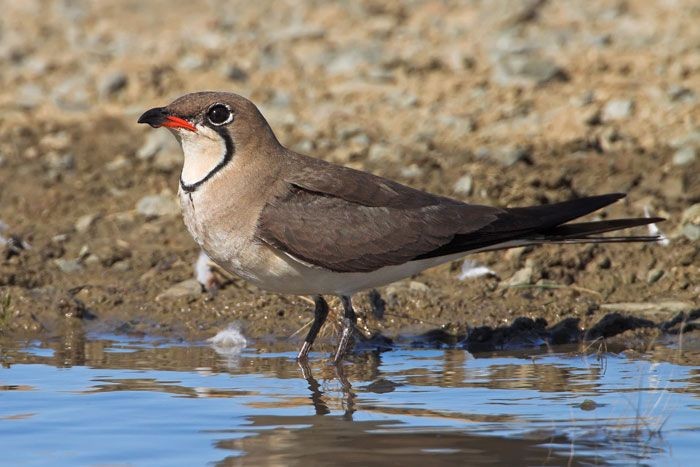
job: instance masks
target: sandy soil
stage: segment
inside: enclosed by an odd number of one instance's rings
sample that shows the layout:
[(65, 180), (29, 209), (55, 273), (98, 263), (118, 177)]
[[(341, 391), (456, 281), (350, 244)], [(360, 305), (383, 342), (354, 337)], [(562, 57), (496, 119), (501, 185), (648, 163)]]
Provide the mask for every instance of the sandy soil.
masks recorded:
[[(507, 1), (213, 2), (133, 1), (9, 1), (0, 20), (0, 212), (4, 253), (0, 259), (0, 333), (53, 336), (77, 325), (98, 332), (147, 333), (192, 339), (207, 338), (234, 321), (251, 337), (289, 336), (310, 320), (310, 304), (302, 298), (270, 295), (234, 278), (214, 295), (201, 291), (191, 280), (198, 251), (173, 207), (181, 155), (170, 136), (136, 125), (136, 117), (144, 110), (194, 90), (216, 89), (237, 92), (258, 103), (282, 142), (297, 151), (369, 171), (423, 189), (477, 203), (512, 206), (559, 201), (590, 194), (625, 191), (629, 198), (600, 213), (604, 216), (641, 216), (645, 210), (669, 219), (658, 227), (670, 237), (669, 245), (558, 246), (478, 255), (472, 258), (494, 270), (497, 276), (458, 280), (461, 262), (443, 266), (378, 291), (384, 304), (359, 296), (362, 327), (394, 337), (444, 327), (447, 336), (473, 331), (474, 341), (493, 342), (493, 327), (512, 325), (526, 327), (525, 341), (557, 340), (551, 326), (569, 317), (567, 336), (607, 337), (627, 329), (668, 323), (650, 334), (680, 327), (671, 318), (695, 319), (700, 305), (700, 124), (700, 7), (692, 0), (635, 2), (595, 1), (585, 2)], [(624, 319), (596, 334), (588, 331), (611, 312), (620, 312)], [(155, 211), (149, 213), (142, 198), (155, 195)]]

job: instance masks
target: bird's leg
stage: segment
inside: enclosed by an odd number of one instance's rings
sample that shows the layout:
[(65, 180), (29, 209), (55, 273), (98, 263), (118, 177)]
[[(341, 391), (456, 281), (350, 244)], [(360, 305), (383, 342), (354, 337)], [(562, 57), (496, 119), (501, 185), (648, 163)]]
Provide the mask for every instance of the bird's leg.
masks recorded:
[(357, 320), (354, 310), (352, 306), (351, 297), (347, 296), (340, 296), (344, 308), (343, 329), (341, 337), (334, 359), (334, 363), (338, 364), (347, 351)]
[(321, 295), (317, 295), (313, 297), (315, 305), (314, 314), (314, 320), (302, 346), (302, 347), (297, 356), (297, 360), (306, 360), (312, 345), (315, 339), (326, 319), (328, 314), (328, 305)]

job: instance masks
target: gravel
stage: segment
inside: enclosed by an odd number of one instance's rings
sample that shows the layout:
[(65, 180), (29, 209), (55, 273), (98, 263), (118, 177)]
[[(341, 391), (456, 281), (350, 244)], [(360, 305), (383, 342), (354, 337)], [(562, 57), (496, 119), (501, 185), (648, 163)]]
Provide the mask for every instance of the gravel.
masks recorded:
[(155, 298), (158, 300), (184, 298), (195, 298), (202, 294), (202, 285), (195, 279), (189, 279), (178, 283), (170, 287)]
[(97, 86), (98, 94), (102, 99), (112, 97), (124, 89), (128, 83), (128, 77), (123, 71), (111, 71), (102, 76), (99, 81)]
[(558, 81), (567, 81), (567, 75), (565, 70), (556, 63), (548, 59), (535, 56), (528, 54), (516, 53), (514, 54), (505, 54), (498, 57), (495, 61), (493, 76), (494, 81), (501, 86), (543, 85), (547, 83)]
[(634, 108), (634, 102), (629, 99), (613, 99), (605, 104), (602, 113), (602, 119), (607, 122), (627, 119), (632, 115)]
[(677, 150), (674, 154), (672, 160), (673, 165), (678, 166), (684, 166), (692, 164), (697, 158), (696, 149), (692, 147), (688, 146), (684, 146)]
[(136, 206), (136, 209), (138, 213), (148, 218), (166, 217), (175, 216), (180, 214), (180, 208), (174, 196), (166, 193), (155, 195), (149, 195), (144, 197), (139, 200)]
[(456, 181), (453, 187), (453, 191), (458, 194), (467, 196), (471, 194), (473, 189), (473, 178), (470, 174), (465, 174)]

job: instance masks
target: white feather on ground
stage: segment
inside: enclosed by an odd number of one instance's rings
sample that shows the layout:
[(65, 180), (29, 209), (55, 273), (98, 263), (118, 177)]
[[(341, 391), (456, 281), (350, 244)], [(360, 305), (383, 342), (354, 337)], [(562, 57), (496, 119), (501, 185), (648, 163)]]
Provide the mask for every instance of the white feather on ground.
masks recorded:
[(238, 324), (230, 324), (227, 328), (219, 332), (213, 337), (207, 340), (215, 351), (220, 355), (228, 357), (236, 356), (247, 346), (247, 341), (241, 332)]
[(458, 277), (459, 280), (463, 280), (467, 279), (476, 278), (489, 275), (495, 276), (496, 274), (494, 271), (487, 267), (479, 264), (475, 261), (469, 259), (465, 259), (462, 264), (462, 267)]

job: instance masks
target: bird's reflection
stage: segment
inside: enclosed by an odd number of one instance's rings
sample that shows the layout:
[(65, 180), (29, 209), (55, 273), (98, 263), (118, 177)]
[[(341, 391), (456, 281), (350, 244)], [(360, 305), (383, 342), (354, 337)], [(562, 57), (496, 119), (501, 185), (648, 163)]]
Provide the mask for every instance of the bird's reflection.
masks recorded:
[(330, 409), (324, 400), (324, 394), (318, 381), (314, 378), (307, 360), (302, 361), (297, 361), (303, 378), (308, 382), (308, 387), (311, 393), (310, 398), (312, 404), (315, 410), (316, 415), (326, 415), (330, 413)]
[[(349, 421), (353, 421), (353, 415), (357, 409), (355, 401), (357, 396), (353, 389), (350, 377), (358, 377), (358, 375), (348, 375), (348, 368), (359, 368), (355, 366), (349, 367), (343, 364), (333, 365), (326, 366), (326, 370), (330, 370), (332, 375), (330, 379), (336, 380), (339, 384), (341, 395), (340, 407), (344, 410), (342, 418)], [(315, 415), (326, 415), (332, 413), (326, 401), (326, 395), (322, 389), (323, 385), (314, 377), (312, 369), (308, 361), (298, 361), (297, 363), (302, 377), (307, 381), (310, 394), (309, 398), (315, 411)], [(371, 375), (378, 375), (381, 361), (378, 352), (371, 352), (363, 357), (365, 365), (361, 365), (365, 373), (369, 367)]]

